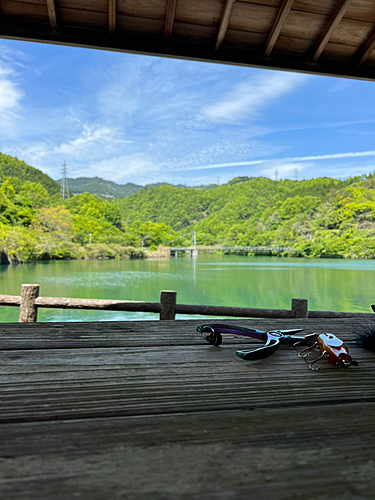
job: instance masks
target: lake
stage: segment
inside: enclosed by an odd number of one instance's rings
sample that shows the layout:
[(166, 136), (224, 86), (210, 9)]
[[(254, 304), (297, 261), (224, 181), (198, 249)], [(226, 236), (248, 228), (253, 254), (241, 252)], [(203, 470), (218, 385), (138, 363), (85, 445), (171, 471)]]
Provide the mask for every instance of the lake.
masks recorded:
[[(375, 303), (375, 260), (302, 259), (292, 258), (201, 255), (196, 259), (182, 257), (163, 260), (97, 260), (49, 261), (13, 266), (0, 266), (0, 294), (20, 295), (21, 284), (34, 283), (40, 285), (40, 295), (76, 298), (94, 298), (159, 302), (160, 290), (176, 290), (178, 303), (290, 309), (291, 298), (305, 298), (309, 300), (309, 309), (354, 312), (371, 312), (370, 304)], [(50, 309), (38, 309), (38, 321), (97, 321), (158, 319), (158, 315), (149, 313), (116, 312), (108, 311), (81, 311)], [(0, 307), (0, 322), (18, 322), (19, 308)], [(194, 316), (178, 315), (178, 320)]]

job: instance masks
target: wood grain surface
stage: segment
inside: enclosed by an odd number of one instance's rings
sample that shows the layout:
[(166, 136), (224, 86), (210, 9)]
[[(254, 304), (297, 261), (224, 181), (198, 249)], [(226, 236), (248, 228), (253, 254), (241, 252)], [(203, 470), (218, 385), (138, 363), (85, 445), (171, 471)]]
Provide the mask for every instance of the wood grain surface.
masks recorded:
[[(370, 324), (362, 319), (198, 320), (184, 321), (153, 321), (133, 322), (0, 324), (0, 497), (10, 499), (154, 499), (320, 499), (351, 499), (374, 498), (375, 456), (372, 445), (375, 435), (375, 354), (355, 346), (355, 333)], [(227, 337), (219, 348), (207, 344), (194, 329), (199, 324), (219, 321), (263, 329), (304, 327), (306, 332), (332, 332), (347, 342), (352, 355), (360, 365), (341, 371), (325, 362), (319, 372), (312, 372), (291, 346), (283, 346), (270, 358), (253, 362), (242, 361), (235, 354), (236, 349), (256, 348), (260, 344)]]

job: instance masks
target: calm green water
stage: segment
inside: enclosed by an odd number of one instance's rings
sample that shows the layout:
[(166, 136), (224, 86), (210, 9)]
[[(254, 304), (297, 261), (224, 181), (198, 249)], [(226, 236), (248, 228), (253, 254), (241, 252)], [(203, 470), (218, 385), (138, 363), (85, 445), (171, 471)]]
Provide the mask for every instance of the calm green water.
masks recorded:
[[(177, 303), (241, 306), (290, 309), (291, 298), (308, 298), (310, 309), (355, 312), (370, 312), (370, 304), (375, 303), (375, 261), (316, 259), (291, 259), (272, 257), (214, 256), (200, 256), (196, 260), (185, 257), (167, 260), (101, 261), (57, 261), (11, 266), (0, 266), (0, 294), (19, 295), (22, 283), (40, 283), (40, 295), (76, 298), (93, 298), (148, 301), (159, 301), (160, 290), (177, 290)], [(158, 319), (158, 315), (152, 314), (103, 311), (80, 311), (40, 309), (38, 313), (38, 321), (78, 321)], [(0, 307), (0, 322), (18, 322), (18, 308)], [(188, 317), (180, 315), (180, 319)]]

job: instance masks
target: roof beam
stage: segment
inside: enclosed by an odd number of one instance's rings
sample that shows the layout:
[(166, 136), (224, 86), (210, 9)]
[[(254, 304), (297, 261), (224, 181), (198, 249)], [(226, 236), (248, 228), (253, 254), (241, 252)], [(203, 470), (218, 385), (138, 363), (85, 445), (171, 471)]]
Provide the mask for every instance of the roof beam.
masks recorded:
[(336, 7), (336, 8), (331, 17), (320, 36), (314, 48), (314, 54), (312, 58), (312, 62), (316, 62), (322, 53), (328, 43), (331, 36), (334, 31), (344, 16), (352, 0), (340, 0)]
[(220, 23), (219, 31), (217, 37), (215, 48), (215, 50), (218, 50), (221, 46), (224, 40), (228, 27), (231, 15), (232, 15), (236, 0), (226, 0), (222, 16)]
[(283, 26), (289, 13), (294, 2), (294, 0), (284, 0), (280, 8), (270, 33), (267, 40), (264, 53), (265, 57), (269, 57), (274, 47), (279, 36)]
[(50, 25), (52, 30), (57, 30), (57, 21), (56, 14), (55, 1), (53, 0), (47, 0), (47, 7)]
[(177, 1), (178, 0), (167, 0), (166, 13), (165, 19), (164, 36), (165, 39), (169, 39), (171, 37), (173, 29), (173, 25), (175, 16)]
[(372, 34), (360, 51), (358, 63), (357, 64), (360, 68), (363, 64), (368, 58), (372, 52), (375, 48), (375, 29)]
[(117, 0), (108, 0), (108, 24), (109, 34), (111, 35), (115, 32), (116, 26), (116, 22)]

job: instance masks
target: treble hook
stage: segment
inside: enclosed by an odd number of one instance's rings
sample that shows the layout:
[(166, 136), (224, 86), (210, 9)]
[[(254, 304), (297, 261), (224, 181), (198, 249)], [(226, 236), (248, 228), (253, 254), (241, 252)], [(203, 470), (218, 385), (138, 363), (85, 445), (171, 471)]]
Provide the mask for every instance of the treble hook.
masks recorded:
[(307, 358), (311, 352), (311, 351), (316, 350), (317, 345), (318, 345), (316, 341), (312, 346), (306, 348), (301, 351), (298, 351), (296, 347), (297, 345), (301, 345), (302, 343), (303, 342), (298, 342), (293, 345), (293, 346), (297, 353), (298, 357), (302, 358), (303, 359)]
[(318, 371), (321, 367), (322, 366), (314, 367), (312, 365), (321, 359), (325, 357), (326, 357), (326, 351), (324, 351), (321, 355), (316, 358), (310, 363), (304, 358), (307, 363), (309, 363), (309, 368), (314, 371)]

